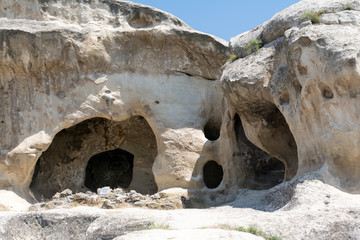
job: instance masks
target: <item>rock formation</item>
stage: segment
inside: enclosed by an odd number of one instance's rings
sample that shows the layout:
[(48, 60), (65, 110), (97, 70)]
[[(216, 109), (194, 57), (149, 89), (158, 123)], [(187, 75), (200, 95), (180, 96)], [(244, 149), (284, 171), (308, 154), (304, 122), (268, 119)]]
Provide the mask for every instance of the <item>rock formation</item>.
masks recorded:
[[(358, 119), (360, 108), (359, 100), (359, 37), (360, 1), (315, 1), (305, 0), (277, 14), (269, 21), (250, 31), (233, 38), (230, 42), (231, 51), (241, 58), (225, 66), (221, 81), (227, 103), (227, 120), (223, 122), (223, 130), (225, 126), (229, 135), (234, 132), (232, 128), (239, 113), (246, 137), (256, 146), (285, 164), (285, 179), (290, 179), (314, 171), (320, 171), (324, 176), (324, 181), (346, 191), (360, 193), (360, 149), (358, 145), (360, 138), (360, 127)], [(262, 47), (259, 51), (252, 52), (248, 45), (250, 41)], [(238, 149), (237, 145), (233, 144), (232, 152)], [(236, 161), (235, 157), (229, 161)]]
[[(230, 40), (230, 50), (240, 58), (222, 67), (229, 53), (226, 41), (195, 31), (174, 16), (144, 5), (120, 1), (2, 1), (0, 28), (1, 32), (0, 83), (1, 98), (0, 129), (2, 134), (0, 156), (0, 189), (13, 191), (29, 200), (29, 188), (34, 195), (48, 197), (66, 188), (76, 191), (95, 190), (103, 186), (122, 187), (136, 190), (144, 194), (170, 189), (201, 197), (206, 202), (219, 203), (233, 199), (238, 188), (266, 189), (309, 172), (321, 170), (326, 182), (346, 191), (358, 192), (360, 166), (356, 158), (360, 153), (356, 145), (359, 133), (356, 114), (359, 109), (357, 98), (358, 10), (360, 2), (322, 1), (303, 1), (275, 15), (272, 19), (253, 30), (240, 35)], [(249, 47), (249, 43), (257, 45), (254, 50)]]
[[(80, 1), (6, 0), (1, 2), (0, 40), (1, 44), (0, 69), (0, 132), (2, 136), (0, 143), (0, 189), (15, 191), (23, 197), (28, 197), (29, 187), (36, 193), (48, 196), (66, 188), (78, 191), (99, 187), (95, 184), (102, 181), (107, 185), (129, 186), (143, 193), (154, 193), (159, 190), (177, 187), (188, 189), (206, 188), (202, 178), (202, 166), (209, 160), (219, 161), (214, 143), (205, 137), (214, 138), (220, 132), (222, 92), (218, 80), (221, 75), (221, 67), (228, 57), (227, 42), (209, 35), (195, 31), (174, 16), (153, 8), (129, 2), (109, 0)], [(95, 155), (108, 164), (95, 173), (87, 163)], [(121, 165), (131, 167), (132, 172), (122, 179), (107, 175), (109, 170), (120, 169), (118, 175), (126, 174)], [(129, 160), (117, 162), (112, 160), (113, 154)]]
[[(280, 235), (283, 239), (360, 239), (360, 210), (359, 206), (360, 168), (359, 155), (360, 125), (357, 119), (360, 111), (359, 96), (360, 1), (320, 0), (304, 0), (277, 14), (267, 22), (252, 30), (231, 39), (229, 48), (226, 41), (194, 30), (172, 15), (144, 5), (115, 0), (2, 0), (0, 4), (0, 138), (0, 239), (28, 239), (140, 239), (151, 238), (200, 239), (262, 239)], [(158, 209), (214, 206), (226, 202), (227, 206), (205, 209), (163, 211)], [(256, 236), (240, 232), (254, 224), (266, 232)], [(51, 200), (29, 206), (31, 201), (42, 198)], [(232, 62), (226, 62), (231, 52), (236, 54)], [(30, 212), (8, 212), (2, 210), (22, 210)]]

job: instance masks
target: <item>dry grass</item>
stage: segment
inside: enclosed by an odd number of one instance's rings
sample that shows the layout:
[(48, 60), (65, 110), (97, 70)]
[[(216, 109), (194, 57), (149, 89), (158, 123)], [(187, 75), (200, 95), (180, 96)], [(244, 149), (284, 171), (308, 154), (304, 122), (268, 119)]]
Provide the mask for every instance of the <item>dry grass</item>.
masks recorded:
[(224, 224), (220, 225), (211, 227), (204, 227), (207, 228), (214, 228), (228, 230), (244, 232), (248, 233), (265, 238), (267, 240), (281, 240), (281, 238), (276, 236), (271, 236), (265, 233), (261, 230), (255, 225), (252, 225), (247, 228), (243, 227), (230, 227), (229, 225), (225, 225)]
[(304, 11), (301, 17), (300, 16), (300, 21), (302, 22), (310, 20), (313, 24), (317, 24), (321, 22), (321, 15), (325, 13), (325, 11), (323, 10), (321, 10), (316, 12), (312, 11)]

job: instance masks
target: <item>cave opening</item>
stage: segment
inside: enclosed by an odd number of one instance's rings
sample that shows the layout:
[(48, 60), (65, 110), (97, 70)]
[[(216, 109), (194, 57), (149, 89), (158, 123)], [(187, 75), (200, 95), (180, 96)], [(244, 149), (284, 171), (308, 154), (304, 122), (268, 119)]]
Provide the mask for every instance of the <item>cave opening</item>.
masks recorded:
[(92, 118), (79, 123), (69, 128), (62, 130), (56, 134), (52, 142), (46, 151), (42, 153), (37, 162), (35, 167), (30, 189), (34, 194), (36, 198), (50, 198), (56, 193), (68, 188), (75, 192), (95, 191), (100, 187), (109, 186), (113, 188), (119, 187), (134, 190), (143, 194), (152, 194), (157, 192), (157, 187), (152, 169), (153, 164), (157, 155), (157, 148), (156, 139), (154, 134), (146, 119), (140, 116), (135, 116), (123, 121), (115, 121), (102, 118)]
[(115, 149), (97, 154), (90, 158), (87, 165), (86, 169), (85, 182), (85, 186), (91, 190), (91, 191), (96, 192), (99, 187), (109, 186), (114, 189), (119, 187), (122, 188), (127, 189), (132, 181), (133, 173), (133, 163), (134, 155), (124, 150), (119, 149)]
[(204, 134), (207, 139), (211, 141), (215, 141), (220, 137), (221, 121), (218, 121), (210, 119), (205, 125), (204, 128)]
[(283, 182), (285, 177), (285, 164), (280, 160), (270, 155), (250, 142), (246, 136), (242, 123), (240, 116), (237, 114), (235, 114), (234, 119), (234, 130), (236, 135), (237, 143), (238, 143), (243, 155), (243, 164), (242, 164), (244, 172), (243, 187), (255, 190), (268, 189), (273, 187)]
[(217, 188), (221, 183), (223, 179), (223, 170), (222, 166), (215, 161), (211, 160), (206, 163), (203, 168), (203, 176), (204, 182), (207, 188), (212, 189)]

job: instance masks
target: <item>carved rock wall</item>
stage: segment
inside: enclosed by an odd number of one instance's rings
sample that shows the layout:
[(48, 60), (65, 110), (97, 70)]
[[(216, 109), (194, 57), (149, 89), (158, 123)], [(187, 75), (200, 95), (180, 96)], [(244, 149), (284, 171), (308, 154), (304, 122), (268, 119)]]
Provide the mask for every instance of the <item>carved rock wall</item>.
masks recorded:
[[(233, 38), (230, 43), (230, 50), (238, 55), (239, 59), (222, 67), (229, 55), (228, 43), (213, 36), (195, 31), (174, 16), (144, 5), (112, 0), (75, 1), (39, 0), (5, 0), (1, 3), (0, 15), (5, 17), (0, 22), (0, 147), (0, 189), (11, 190), (25, 198), (29, 197), (29, 186), (35, 193), (49, 195), (67, 186), (77, 191), (87, 190), (87, 175), (98, 174), (104, 166), (89, 162), (94, 156), (108, 158), (115, 154), (131, 160), (113, 164), (112, 160), (105, 159), (109, 170), (124, 165), (133, 170), (118, 181), (126, 181), (124, 185), (146, 194), (168, 189), (191, 195), (213, 203), (219, 203), (233, 199), (239, 188), (268, 189), (283, 181), (314, 171), (322, 172), (325, 181), (347, 191), (358, 192), (360, 171), (358, 142), (360, 134), (357, 113), (360, 109), (357, 99), (358, 91), (359, 14), (360, 2), (305, 0), (275, 15), (272, 19), (253, 30)], [(265, 45), (257, 52), (250, 54), (244, 50), (251, 39), (261, 40)], [(320, 12), (320, 23), (303, 20), (302, 15), (307, 11)], [(117, 179), (104, 171), (104, 176), (111, 183)], [(89, 181), (93, 183), (100, 181), (98, 176)]]
[[(209, 160), (216, 159), (216, 153), (204, 134), (204, 127), (209, 122), (221, 122), (221, 105), (222, 93), (220, 85), (214, 80), (220, 78), (221, 68), (228, 55), (227, 43), (212, 36), (195, 31), (180, 20), (169, 14), (140, 4), (111, 0), (99, 1), (23, 1), (1, 1), (1, 16), (7, 17), (0, 22), (0, 134), (0, 188), (12, 190), (26, 197), (39, 158), (48, 148), (60, 153), (62, 145), (54, 145), (53, 138), (63, 130), (95, 118), (103, 118), (115, 123), (133, 120), (140, 115), (150, 127), (155, 140), (149, 142), (150, 158), (153, 163), (150, 167), (155, 183), (147, 188), (134, 183), (132, 187), (151, 192), (174, 187), (181, 187), (187, 189), (204, 187), (201, 170), (202, 166), (197, 160), (203, 156)], [(56, 175), (48, 176), (42, 175), (34, 185), (40, 188), (49, 187), (45, 181), (53, 182), (60, 170), (71, 169), (61, 178), (67, 178), (72, 174), (73, 162), (58, 169), (56, 165), (48, 168)], [(137, 159), (148, 156), (134, 149), (143, 147), (141, 140), (133, 139), (132, 147), (114, 139), (114, 145), (135, 155), (134, 165)], [(85, 164), (91, 156), (80, 151), (77, 155), (82, 169), (77, 169), (72, 186), (78, 189), (83, 179)], [(88, 145), (94, 155), (102, 148), (101, 135), (99, 139)], [(133, 182), (139, 181), (141, 172), (134, 172)], [(70, 144), (69, 148), (64, 147), (64, 154), (76, 145)], [(135, 134), (137, 127), (129, 130)], [(61, 160), (66, 165), (66, 157)], [(139, 130), (145, 134), (148, 130)], [(197, 170), (199, 175), (193, 175)]]
[[(144, 118), (138, 117), (133, 117), (123, 121), (119, 122), (98, 118), (93, 118), (82, 122), (70, 128), (63, 130), (56, 135), (48, 149), (41, 155), (37, 163), (34, 175), (30, 187), (34, 194), (50, 198), (56, 193), (68, 188), (75, 192), (85, 191), (89, 188), (96, 192), (97, 187), (110, 186), (113, 188), (120, 186), (124, 188), (129, 188), (145, 194), (150, 193), (155, 193), (157, 189), (152, 170), (153, 164), (157, 155), (156, 139), (150, 127)], [(99, 156), (98, 160), (91, 165), (90, 160), (93, 156), (106, 152), (116, 151), (118, 148), (132, 154), (131, 163), (121, 158), (126, 157), (121, 154)]]
[[(256, 29), (233, 38), (230, 44), (232, 51), (237, 53), (241, 58), (226, 65), (221, 79), (228, 106), (228, 115), (233, 116), (237, 112), (241, 117), (247, 138), (257, 146), (283, 162), (286, 168), (286, 180), (309, 172), (319, 170), (324, 174), (326, 182), (350, 192), (359, 192), (360, 150), (358, 146), (360, 131), (358, 116), (360, 105), (358, 100), (359, 86), (359, 10), (359, 1), (309, 1), (305, 0), (277, 14), (273, 18)], [(265, 45), (257, 52), (250, 54), (244, 54), (244, 50), (249, 39), (262, 40)], [(316, 13), (321, 12), (319, 23), (301, 20), (305, 11)], [(275, 29), (271, 31), (275, 26), (284, 26)]]

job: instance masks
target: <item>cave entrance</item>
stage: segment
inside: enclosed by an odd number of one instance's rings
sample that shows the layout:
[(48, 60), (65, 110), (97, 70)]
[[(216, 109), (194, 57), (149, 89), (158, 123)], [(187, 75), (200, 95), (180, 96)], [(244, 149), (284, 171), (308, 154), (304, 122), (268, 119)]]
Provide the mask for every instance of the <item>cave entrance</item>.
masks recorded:
[(97, 188), (106, 186), (127, 188), (135, 190), (143, 194), (152, 194), (157, 192), (157, 188), (152, 169), (153, 164), (157, 154), (157, 146), (155, 136), (151, 128), (143, 117), (137, 116), (124, 121), (114, 121), (102, 118), (93, 118), (82, 122), (69, 128), (64, 129), (57, 134), (49, 147), (39, 158), (36, 165), (30, 187), (36, 197), (41, 197), (50, 198), (56, 193), (68, 188), (75, 192), (96, 191)]
[(207, 139), (211, 141), (216, 141), (220, 136), (221, 121), (217, 120), (211, 119), (205, 124), (204, 129), (204, 134)]
[(207, 187), (207, 188), (212, 189), (216, 188), (219, 186), (223, 179), (223, 169), (221, 165), (220, 165), (215, 161), (211, 160), (206, 163), (203, 168), (203, 176), (204, 182)]
[(234, 129), (236, 136), (237, 142), (242, 153), (242, 177), (243, 175), (242, 182), (243, 187), (255, 190), (268, 189), (273, 187), (283, 182), (285, 177), (285, 167), (284, 163), (280, 160), (270, 155), (250, 142), (247, 138), (239, 115), (235, 113), (234, 120)]
[(106, 186), (110, 186), (112, 188), (128, 188), (132, 180), (133, 174), (133, 163), (134, 155), (124, 150), (118, 149), (108, 151), (97, 154), (92, 157), (89, 161), (86, 168), (85, 186), (94, 192), (99, 188)]

